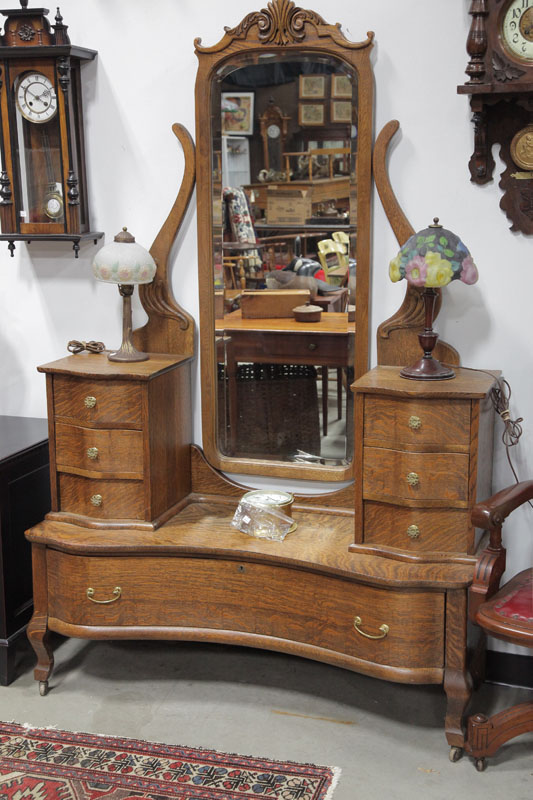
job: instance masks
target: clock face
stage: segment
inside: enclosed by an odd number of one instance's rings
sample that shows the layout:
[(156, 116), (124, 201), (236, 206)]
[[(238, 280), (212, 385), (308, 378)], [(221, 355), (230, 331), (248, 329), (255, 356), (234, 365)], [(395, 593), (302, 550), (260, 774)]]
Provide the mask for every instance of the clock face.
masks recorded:
[(53, 118), (57, 111), (57, 97), (53, 85), (47, 77), (40, 73), (36, 72), (32, 72), (24, 75), (18, 84), (16, 91), (16, 102), (22, 116), (30, 122), (39, 123), (43, 123)]
[(56, 194), (52, 194), (46, 199), (45, 204), (45, 212), (47, 216), (54, 219), (62, 215), (63, 207), (62, 200), (60, 196)]
[(267, 135), (271, 138), (277, 138), (279, 137), (281, 132), (279, 126), (275, 124), (272, 124), (268, 126), (267, 131)]
[(512, 0), (504, 13), (501, 27), (502, 37), (507, 50), (515, 57), (523, 61), (533, 62), (533, 0)]

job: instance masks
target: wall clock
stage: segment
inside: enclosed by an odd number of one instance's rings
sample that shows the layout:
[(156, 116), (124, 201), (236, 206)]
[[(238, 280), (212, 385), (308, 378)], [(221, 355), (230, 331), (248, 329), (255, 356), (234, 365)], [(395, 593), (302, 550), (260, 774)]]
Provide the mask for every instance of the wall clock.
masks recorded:
[(511, 230), (533, 235), (533, 0), (472, 0), (470, 11), (472, 21), (467, 42), (467, 51), (470, 57), (466, 70), (470, 81), (458, 87), (459, 94), (470, 94), (474, 128), (474, 149), (469, 165), (472, 182), (484, 184), (492, 180), (495, 164), (491, 152), (494, 143), (500, 144), (500, 155), (505, 165), (499, 184), (503, 194), (499, 203), (511, 222)]
[(47, 8), (27, 9), (28, 0), (20, 0), (21, 8), (0, 11), (6, 18), (0, 40), (0, 151), (2, 163), (0, 175), (0, 240), (7, 241), (12, 256), (16, 241), (48, 240), (71, 241), (77, 258), (81, 239), (92, 239), (96, 242), (104, 233), (90, 231), (86, 179), (80, 67), (82, 63), (96, 58), (96, 51), (72, 46), (58, 8), (54, 25), (49, 24)]
[(284, 144), (287, 134), (290, 117), (284, 114), (271, 98), (264, 112), (259, 116), (260, 128), (260, 132), (263, 142), (263, 161), (264, 169), (279, 172), (283, 169), (283, 154)]

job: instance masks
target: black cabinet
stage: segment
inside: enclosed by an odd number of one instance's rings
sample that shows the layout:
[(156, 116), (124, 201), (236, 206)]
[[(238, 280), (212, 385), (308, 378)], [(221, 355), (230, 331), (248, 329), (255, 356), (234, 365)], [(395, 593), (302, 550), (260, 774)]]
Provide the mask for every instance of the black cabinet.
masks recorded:
[(33, 610), (32, 595), (31, 548), (24, 535), (25, 530), (41, 521), (50, 509), (50, 489), (47, 420), (8, 416), (0, 416), (0, 684), (6, 685), (14, 679), (16, 641), (24, 632)]

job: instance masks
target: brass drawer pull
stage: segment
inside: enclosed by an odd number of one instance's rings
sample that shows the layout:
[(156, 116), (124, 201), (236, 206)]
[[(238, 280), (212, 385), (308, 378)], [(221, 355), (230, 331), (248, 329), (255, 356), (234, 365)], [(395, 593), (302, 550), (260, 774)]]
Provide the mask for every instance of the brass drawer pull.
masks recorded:
[(95, 407), (97, 402), (95, 397), (93, 396), (86, 396), (84, 400), (84, 404), (86, 408), (90, 409)]
[(87, 456), (89, 459), (94, 460), (98, 458), (99, 452), (97, 447), (89, 447), (86, 452)]
[(421, 418), (415, 415), (413, 415), (409, 417), (408, 423), (408, 427), (413, 430), (417, 430), (421, 427), (422, 423)]
[(388, 625), (384, 623), (379, 627), (381, 634), (374, 635), (365, 632), (359, 627), (362, 623), (362, 619), (357, 615), (354, 620), (354, 627), (357, 632), (364, 637), (370, 639), (377, 640), (382, 639), (386, 637), (390, 629)]
[(312, 342), (308, 345), (308, 349), (311, 351), (315, 351), (316, 350), (318, 346), (317, 344)]
[(418, 526), (413, 524), (408, 527), (406, 533), (407, 531), (407, 536), (412, 539), (418, 539), (420, 536), (420, 530)]
[(94, 594), (95, 590), (91, 587), (87, 588), (86, 594), (88, 599), (95, 603), (100, 604), (109, 604), (114, 602), (121, 597), (121, 586), (116, 586), (113, 591), (113, 598), (106, 600), (98, 600), (94, 598)]
[(406, 480), (409, 486), (417, 486), (419, 483), (419, 476), (416, 472), (411, 472), (406, 476)]
[(95, 494), (91, 496), (90, 501), (92, 505), (97, 506), (97, 507), (102, 505), (103, 499), (103, 498), (101, 494)]

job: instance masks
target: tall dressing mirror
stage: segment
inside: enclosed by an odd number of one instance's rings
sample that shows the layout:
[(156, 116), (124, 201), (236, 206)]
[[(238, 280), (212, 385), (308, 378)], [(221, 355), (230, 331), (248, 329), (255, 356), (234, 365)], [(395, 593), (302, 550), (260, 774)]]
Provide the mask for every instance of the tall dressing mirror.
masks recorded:
[(200, 64), (196, 87), (198, 212), (200, 268), (203, 432), (204, 452), (212, 465), (226, 471), (332, 481), (349, 479), (353, 473), (353, 406), (350, 383), (368, 368), (368, 316), (372, 79), (369, 61), (371, 37), (360, 43), (348, 43), (338, 26), (329, 26), (316, 14), (276, 0), (263, 11), (250, 14), (215, 47), (205, 48), (195, 42)]

